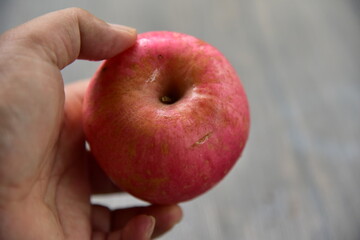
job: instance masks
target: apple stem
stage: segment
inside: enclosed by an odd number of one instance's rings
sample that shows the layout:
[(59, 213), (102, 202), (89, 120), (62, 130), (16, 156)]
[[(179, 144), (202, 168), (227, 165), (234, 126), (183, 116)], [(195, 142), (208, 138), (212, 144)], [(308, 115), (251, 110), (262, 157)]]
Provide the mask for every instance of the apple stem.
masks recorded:
[(173, 102), (172, 98), (171, 98), (167, 96), (162, 96), (161, 98), (161, 102), (167, 104), (169, 104), (173, 103)]

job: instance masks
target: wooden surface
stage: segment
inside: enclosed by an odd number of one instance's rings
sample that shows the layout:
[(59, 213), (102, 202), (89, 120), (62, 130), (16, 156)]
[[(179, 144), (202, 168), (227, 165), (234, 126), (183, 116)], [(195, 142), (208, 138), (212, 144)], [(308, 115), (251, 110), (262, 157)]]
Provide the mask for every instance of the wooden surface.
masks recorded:
[[(119, 1), (77, 0), (72, 1), (60, 0), (39, 1), (0, 0), (0, 32), (46, 12), (71, 6), (81, 7), (108, 21), (134, 26), (141, 32), (153, 30), (173, 30), (198, 36), (216, 46), (227, 56), (239, 73), (247, 90), (251, 106), (252, 118), (251, 136), (243, 156), (227, 178), (213, 190), (196, 200), (183, 204), (185, 216), (182, 222), (170, 233), (160, 239), (240, 240), (360, 240), (360, 18), (360, 2), (356, 0), (304, 0), (300, 1), (278, 0), (195, 0), (170, 1), (126, 0)], [(91, 76), (99, 64), (80, 61), (62, 71), (66, 82)], [(120, 197), (116, 195), (109, 198), (99, 197), (93, 200), (115, 207), (142, 203), (128, 196)]]

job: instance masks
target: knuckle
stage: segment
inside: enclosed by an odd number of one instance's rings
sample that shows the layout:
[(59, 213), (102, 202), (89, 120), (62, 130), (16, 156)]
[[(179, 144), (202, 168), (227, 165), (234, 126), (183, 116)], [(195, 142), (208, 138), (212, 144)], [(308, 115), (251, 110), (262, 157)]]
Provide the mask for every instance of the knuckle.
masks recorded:
[(87, 10), (77, 7), (70, 7), (72, 8), (68, 8), (64, 10), (65, 14), (67, 14), (72, 17), (76, 19), (83, 17), (87, 17), (92, 16)]

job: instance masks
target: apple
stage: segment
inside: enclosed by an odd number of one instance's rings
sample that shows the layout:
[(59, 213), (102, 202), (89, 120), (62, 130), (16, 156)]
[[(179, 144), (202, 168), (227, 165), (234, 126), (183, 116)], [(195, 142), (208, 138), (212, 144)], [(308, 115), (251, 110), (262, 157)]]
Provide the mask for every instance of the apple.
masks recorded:
[(84, 99), (83, 118), (84, 131), (92, 152), (103, 170), (117, 186), (136, 197), (155, 204), (168, 204), (187, 201), (204, 193), (218, 183), (228, 173), (242, 153), (248, 137), (250, 120), (248, 102), (244, 89), (234, 69), (222, 54), (215, 48), (207, 43), (192, 36), (174, 32), (161, 31), (140, 34), (135, 45), (124, 52), (103, 62), (91, 81)]

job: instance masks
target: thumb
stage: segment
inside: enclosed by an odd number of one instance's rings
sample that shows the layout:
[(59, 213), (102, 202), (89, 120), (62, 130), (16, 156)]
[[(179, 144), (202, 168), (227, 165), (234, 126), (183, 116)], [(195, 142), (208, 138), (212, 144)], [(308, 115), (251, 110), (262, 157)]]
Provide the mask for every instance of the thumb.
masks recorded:
[(3, 34), (0, 39), (0, 48), (3, 44), (1, 55), (5, 51), (12, 54), (16, 51), (22, 54), (25, 49), (28, 52), (31, 48), (35, 57), (55, 64), (60, 70), (77, 59), (100, 60), (105, 58), (109, 58), (124, 50), (134, 44), (136, 37), (136, 31), (135, 29), (119, 25), (109, 24), (97, 18), (85, 10), (78, 8), (70, 8), (50, 13), (32, 20)]

